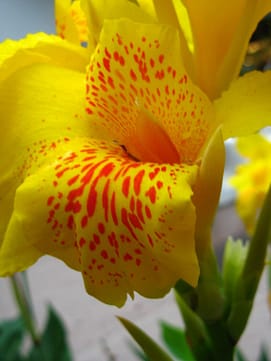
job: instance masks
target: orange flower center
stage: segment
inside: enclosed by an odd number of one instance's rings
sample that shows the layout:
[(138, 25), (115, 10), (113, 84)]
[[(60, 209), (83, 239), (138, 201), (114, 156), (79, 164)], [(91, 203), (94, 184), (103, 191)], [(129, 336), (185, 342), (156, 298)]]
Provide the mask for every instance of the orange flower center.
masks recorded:
[(180, 163), (180, 157), (175, 147), (170, 138), (164, 129), (158, 123), (150, 113), (142, 109), (139, 113), (136, 123), (136, 127), (135, 132), (132, 136), (127, 139), (127, 144), (125, 144), (127, 150), (132, 156), (141, 161), (145, 162), (168, 163)]

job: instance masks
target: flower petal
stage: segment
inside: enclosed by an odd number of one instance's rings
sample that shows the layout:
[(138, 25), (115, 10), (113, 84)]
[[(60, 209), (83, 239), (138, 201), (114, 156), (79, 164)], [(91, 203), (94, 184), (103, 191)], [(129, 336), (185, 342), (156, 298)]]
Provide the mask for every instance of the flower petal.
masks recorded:
[[(180, 155), (180, 161), (190, 163), (197, 159), (207, 138), (215, 126), (215, 122), (212, 105), (205, 95), (191, 81), (181, 63), (179, 36), (177, 31), (167, 26), (139, 24), (125, 19), (105, 21), (99, 44), (93, 56), (88, 70), (87, 83), (87, 110), (93, 123), (120, 143), (125, 145), (128, 150), (137, 148), (141, 141), (137, 135), (141, 133), (137, 129), (140, 123), (139, 118), (144, 112), (149, 113), (160, 127), (165, 131)], [(145, 148), (151, 147), (148, 143)], [(170, 49), (167, 44), (171, 44)]]
[(67, 69), (45, 64), (37, 64), (22, 69), (16, 72), (0, 85), (0, 112), (2, 120), (0, 124), (0, 132), (2, 136), (0, 144), (1, 159), (0, 168), (0, 191), (1, 195), (0, 210), (0, 239), (2, 240), (8, 220), (12, 211), (15, 190), (25, 177), (49, 157), (50, 152), (56, 145), (58, 141), (74, 136), (89, 134), (89, 127), (84, 112), (84, 74)]
[(86, 64), (88, 61), (89, 56), (86, 49), (72, 44), (53, 35), (47, 35), (43, 33), (38, 33), (36, 34), (31, 34), (24, 38), (18, 41), (10, 40), (9, 39), (0, 44), (0, 81), (2, 81), (14, 72), (21, 68), (37, 63), (48, 63), (84, 72)]
[(157, 19), (160, 24), (165, 24), (169, 25), (173, 27), (179, 31), (181, 53), (182, 59), (186, 69), (191, 77), (193, 78), (194, 71), (193, 68), (193, 61), (192, 56), (193, 44), (191, 28), (188, 15), (185, 7), (180, 0), (170, 0), (166, 1), (162, 0), (138, 0), (139, 5), (146, 11), (149, 13), (151, 13), (153, 18)]
[(148, 13), (144, 11), (138, 6), (134, 3), (130, 1), (124, 0), (81, 0), (81, 5), (86, 15), (88, 23), (89, 33), (90, 38), (89, 42), (95, 47), (98, 42), (101, 30), (105, 19), (117, 19), (125, 17), (133, 19), (135, 21), (146, 23), (151, 23), (156, 21), (156, 19), (153, 19)]
[(230, 83), (239, 73), (250, 37), (255, 29), (257, 24), (271, 9), (271, 5), (269, 1), (255, 0), (238, 0), (222, 1), (212, 0), (206, 1), (204, 0), (196, 1), (183, 0), (189, 14), (194, 37), (195, 51), (195, 62), (197, 84), (213, 99), (219, 96), (221, 92), (227, 88)]
[(218, 122), (223, 125), (222, 131), (224, 139), (231, 137), (243, 136), (251, 134), (266, 126), (271, 124), (271, 107), (270, 103), (271, 93), (271, 72), (267, 72), (263, 73), (254, 71), (247, 74), (233, 82), (228, 90), (222, 94), (222, 97), (215, 101), (215, 105)]
[(247, 137), (238, 138), (237, 147), (241, 155), (248, 158), (249, 162), (244, 164), (240, 164), (236, 169), (236, 174), (230, 179), (230, 183), (234, 186), (237, 192), (237, 200), (236, 204), (238, 213), (243, 221), (249, 234), (253, 234), (258, 216), (260, 210), (263, 204), (267, 192), (271, 182), (271, 143), (259, 134), (258, 134)]
[(225, 149), (221, 129), (219, 127), (214, 133), (203, 155), (202, 163), (201, 163), (198, 177), (194, 192), (193, 201), (196, 206), (196, 213), (197, 217), (196, 222), (196, 230), (195, 234), (197, 253), (200, 260), (206, 256), (206, 250), (210, 247), (209, 243), (211, 239), (210, 235), (214, 219), (219, 202), (219, 200), (222, 184), (225, 161)]
[(87, 290), (91, 294), (104, 302), (122, 306), (128, 294), (132, 295), (134, 290), (147, 297), (161, 297), (181, 278), (196, 286), (199, 273), (194, 244), (195, 209), (191, 201), (192, 187), (196, 179), (198, 167), (134, 162), (121, 147), (100, 141), (83, 138), (76, 138), (57, 147), (53, 159), (27, 178), (17, 191), (13, 212), (0, 253), (0, 274), (9, 274), (26, 268), (44, 254), (52, 255), (64, 261), (71, 267), (82, 272)]
[(79, 45), (83, 42), (87, 42), (88, 39), (87, 24), (86, 18), (80, 6), (80, 0), (55, 0), (55, 6), (56, 28), (57, 34), (62, 38)]

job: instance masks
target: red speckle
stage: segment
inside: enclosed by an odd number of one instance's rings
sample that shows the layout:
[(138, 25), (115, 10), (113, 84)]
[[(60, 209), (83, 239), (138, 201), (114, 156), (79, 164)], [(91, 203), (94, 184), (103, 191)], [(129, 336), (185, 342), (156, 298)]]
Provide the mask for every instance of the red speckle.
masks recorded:
[(147, 233), (147, 237), (150, 245), (153, 247), (154, 243), (150, 235), (148, 234)]
[(110, 66), (110, 60), (107, 58), (103, 58), (103, 63), (105, 68), (109, 73), (111, 71)]
[(68, 180), (67, 184), (70, 186), (74, 184), (77, 180), (79, 177), (79, 175), (75, 175), (75, 176)]
[(142, 209), (143, 206), (141, 201), (138, 199), (137, 198), (136, 205), (136, 211), (139, 218), (142, 223), (145, 223)]
[(96, 249), (96, 246), (94, 242), (92, 240), (89, 244), (89, 248), (92, 252), (93, 251)]
[(123, 258), (124, 261), (129, 261), (133, 259), (133, 257), (128, 253), (126, 253)]
[(52, 204), (54, 200), (54, 196), (50, 196), (47, 201), (47, 205), (49, 206), (52, 205)]
[(123, 57), (124, 56), (120, 56), (119, 61), (120, 65), (123, 66), (125, 65), (125, 61)]
[(157, 188), (160, 189), (163, 187), (163, 182), (161, 181), (157, 181)]
[(147, 206), (145, 206), (145, 211), (147, 218), (151, 219), (152, 218), (152, 214), (150, 208)]
[(137, 237), (135, 233), (128, 220), (128, 214), (126, 209), (124, 208), (122, 208), (121, 211), (121, 220), (123, 224), (127, 229), (129, 231), (133, 238), (137, 240)]
[(133, 227), (143, 230), (143, 228), (138, 218), (135, 214), (129, 214), (129, 220), (133, 226)]
[(149, 173), (149, 177), (152, 181), (157, 175), (157, 173), (158, 175), (160, 170), (157, 166), (153, 171)]
[(93, 234), (93, 239), (96, 245), (100, 244), (101, 241), (99, 236), (97, 234)]
[(155, 203), (156, 199), (156, 190), (154, 186), (153, 186), (144, 194), (147, 196), (148, 196), (151, 202), (151, 203)]
[(108, 221), (108, 205), (109, 207), (108, 193), (110, 182), (110, 180), (107, 180), (107, 182), (104, 188), (102, 195), (102, 202), (105, 214), (105, 219), (107, 223)]
[(134, 252), (139, 255), (143, 254), (141, 253), (143, 252), (139, 249), (135, 249)]
[(130, 200), (130, 210), (133, 212), (135, 209), (135, 200), (133, 196), (132, 196)]
[(141, 187), (141, 183), (145, 173), (145, 172), (144, 168), (143, 170), (139, 171), (139, 174), (138, 172), (134, 179), (134, 190), (136, 195), (139, 195)]
[(116, 50), (113, 55), (116, 62), (117, 61), (119, 60), (119, 54)]
[(112, 218), (115, 225), (118, 225), (118, 219), (116, 211), (116, 205), (115, 198), (116, 194), (114, 191), (112, 195), (110, 207), (111, 213)]
[(88, 216), (84, 216), (81, 220), (81, 227), (83, 228), (87, 226), (88, 220)]
[(128, 176), (123, 180), (122, 187), (122, 193), (126, 196), (124, 197), (128, 197), (130, 184), (130, 176)]
[(74, 224), (74, 219), (72, 215), (71, 214), (68, 218), (67, 222), (67, 226), (69, 229), (73, 229), (75, 222)]
[(101, 252), (101, 256), (105, 259), (108, 259), (108, 254), (106, 250), (102, 250)]
[(105, 232), (105, 227), (103, 223), (99, 223), (98, 225), (98, 229), (101, 234), (104, 234)]
[(140, 266), (141, 262), (141, 260), (140, 259), (136, 259), (136, 265), (139, 266)]
[(108, 49), (106, 47), (105, 50), (105, 54), (110, 60), (111, 56), (111, 55)]
[(163, 63), (164, 59), (164, 55), (162, 54), (158, 56), (160, 57), (158, 59), (161, 64)]
[(86, 240), (84, 238), (80, 238), (79, 243), (80, 248), (81, 248), (86, 244)]
[(130, 75), (132, 79), (132, 80), (136, 81), (137, 79), (137, 77), (134, 71), (131, 69), (130, 71)]

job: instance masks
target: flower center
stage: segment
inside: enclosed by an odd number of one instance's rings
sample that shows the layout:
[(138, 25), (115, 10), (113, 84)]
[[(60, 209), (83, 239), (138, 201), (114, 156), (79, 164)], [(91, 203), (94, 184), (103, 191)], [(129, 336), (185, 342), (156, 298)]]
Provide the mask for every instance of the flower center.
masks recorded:
[(180, 163), (180, 156), (170, 138), (166, 132), (150, 113), (145, 110), (140, 109), (136, 123), (135, 132), (132, 136), (127, 139), (127, 143), (125, 145), (128, 152), (135, 158), (141, 161), (145, 162), (168, 163)]

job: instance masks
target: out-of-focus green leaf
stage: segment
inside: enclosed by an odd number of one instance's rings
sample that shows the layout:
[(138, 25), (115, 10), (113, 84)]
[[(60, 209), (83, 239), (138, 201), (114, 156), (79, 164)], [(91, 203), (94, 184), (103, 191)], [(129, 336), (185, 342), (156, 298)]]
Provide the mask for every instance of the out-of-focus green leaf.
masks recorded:
[(246, 357), (244, 355), (240, 350), (241, 349), (236, 349), (235, 356), (235, 361), (247, 361)]
[(164, 321), (163, 320), (160, 324), (162, 333), (162, 338), (168, 348), (171, 352), (178, 360), (185, 361), (195, 361), (195, 360), (187, 343), (184, 331), (182, 329), (169, 324)]
[(269, 361), (269, 357), (267, 351), (265, 347), (262, 347), (259, 359), (257, 360), (260, 361)]
[(40, 339), (40, 343), (34, 346), (31, 351), (27, 360), (28, 361), (72, 361), (71, 352), (67, 342), (66, 335), (66, 331), (64, 326), (61, 320), (55, 311), (49, 306), (47, 323)]
[(128, 344), (130, 348), (135, 355), (136, 356), (140, 359), (138, 360), (145, 361), (150, 361), (143, 351), (136, 345), (134, 343), (130, 342), (128, 343), (130, 344)]
[(119, 317), (118, 318), (122, 324), (130, 334), (133, 338), (141, 347), (149, 359), (151, 361), (173, 361), (173, 360), (160, 346), (145, 333), (131, 322), (123, 318)]
[(23, 322), (21, 318), (17, 318), (15, 319), (1, 322), (0, 327), (0, 361), (20, 361), (24, 359), (20, 355), (20, 351), (23, 339), (25, 332), (25, 327)]

